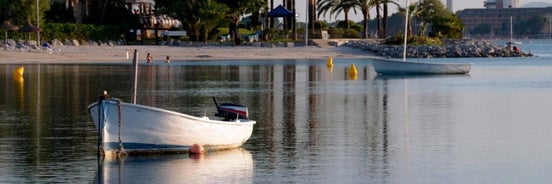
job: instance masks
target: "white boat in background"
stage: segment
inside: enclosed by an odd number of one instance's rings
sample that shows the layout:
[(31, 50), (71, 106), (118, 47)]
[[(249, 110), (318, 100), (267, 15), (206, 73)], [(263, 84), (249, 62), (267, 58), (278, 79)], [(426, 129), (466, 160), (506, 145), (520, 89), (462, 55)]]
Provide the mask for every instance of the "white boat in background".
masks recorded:
[(383, 75), (410, 75), (437, 74), (464, 74), (468, 73), (471, 69), (471, 64), (457, 63), (440, 63), (420, 62), (404, 61), (400, 60), (386, 59), (373, 59), (372, 63), (375, 70), (378, 74)]
[[(414, 62), (406, 60), (407, 51), (407, 37), (408, 27), (407, 29), (408, 21), (408, 16), (405, 16), (404, 44), (403, 47), (403, 57), (402, 61), (395, 59), (373, 59), (372, 62), (375, 72), (381, 75), (412, 75), (423, 74), (465, 74), (470, 72), (471, 68), (471, 64), (467, 63), (446, 63), (424, 62)], [(407, 0), (405, 8), (409, 6), (409, 0)], [(406, 8), (406, 15), (408, 15), (408, 8)]]
[(213, 97), (217, 110), (215, 116), (220, 117), (220, 120), (211, 119), (205, 116), (198, 117), (159, 108), (136, 104), (137, 75), (138, 71), (137, 51), (135, 49), (134, 58), (134, 71), (132, 103), (127, 103), (117, 99), (110, 98), (106, 91), (97, 102), (88, 105), (88, 110), (94, 122), (98, 132), (98, 152), (103, 151), (103, 155), (119, 155), (138, 153), (189, 152), (193, 145), (198, 145), (207, 150), (215, 150), (237, 148), (244, 144), (251, 136), (256, 121), (248, 119), (248, 111), (247, 107), (235, 104), (224, 103), (219, 105)]
[(510, 42), (509, 40), (510, 45), (521, 45), (522, 43), (521, 41), (517, 41), (513, 40), (513, 18), (514, 17), (510, 16)]

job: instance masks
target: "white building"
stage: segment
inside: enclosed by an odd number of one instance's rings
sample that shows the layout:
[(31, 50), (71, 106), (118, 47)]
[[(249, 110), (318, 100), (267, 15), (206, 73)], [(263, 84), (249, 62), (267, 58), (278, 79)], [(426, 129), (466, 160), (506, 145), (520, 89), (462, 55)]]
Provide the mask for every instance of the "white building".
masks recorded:
[(494, 9), (511, 8), (519, 8), (520, 6), (520, 0), (487, 0), (485, 1), (484, 2), (484, 7), (488, 9)]

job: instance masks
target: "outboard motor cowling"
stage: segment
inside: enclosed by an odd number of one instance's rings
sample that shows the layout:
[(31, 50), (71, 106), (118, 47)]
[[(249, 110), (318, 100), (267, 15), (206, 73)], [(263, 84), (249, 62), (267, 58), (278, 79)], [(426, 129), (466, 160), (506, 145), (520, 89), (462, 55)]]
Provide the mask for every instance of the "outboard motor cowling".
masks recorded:
[(246, 106), (236, 104), (226, 103), (218, 104), (215, 97), (213, 97), (214, 102), (217, 108), (217, 113), (214, 115), (218, 117), (223, 117), (225, 121), (227, 121), (239, 119), (248, 119), (248, 110)]

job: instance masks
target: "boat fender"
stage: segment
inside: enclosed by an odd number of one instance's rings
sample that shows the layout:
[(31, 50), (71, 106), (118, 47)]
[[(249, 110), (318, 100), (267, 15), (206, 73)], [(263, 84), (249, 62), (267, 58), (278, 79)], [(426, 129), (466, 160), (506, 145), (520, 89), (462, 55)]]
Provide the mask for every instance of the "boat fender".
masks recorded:
[(204, 153), (204, 149), (203, 146), (202, 146), (199, 144), (193, 144), (190, 149), (190, 153), (195, 154), (202, 154)]

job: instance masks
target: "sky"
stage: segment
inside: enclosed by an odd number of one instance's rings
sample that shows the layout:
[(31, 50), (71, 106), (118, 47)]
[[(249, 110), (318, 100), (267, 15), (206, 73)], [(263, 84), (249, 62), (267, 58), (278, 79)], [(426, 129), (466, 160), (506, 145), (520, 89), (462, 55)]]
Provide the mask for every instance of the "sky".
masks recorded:
[[(483, 8), (483, 4), (485, 0), (453, 0), (453, 11), (455, 12), (459, 10), (467, 9), (472, 8)], [(308, 0), (296, 0), (297, 12), (299, 14), (298, 21), (301, 22), (305, 22), (305, 16), (306, 4)], [(533, 2), (541, 2), (552, 3), (552, 0), (520, 0), (520, 5), (522, 6), (528, 3)], [(362, 16), (359, 10), (356, 15), (352, 12), (350, 12), (350, 16), (352, 20), (357, 21), (362, 21)], [(335, 21), (335, 16), (325, 16), (324, 20), (331, 22)], [(279, 6), (277, 5), (282, 4), (282, 0), (274, 0), (274, 6)], [(391, 12), (396, 12), (397, 7), (393, 5), (389, 7)], [(398, 0), (400, 5), (406, 5), (406, 0)], [(372, 18), (376, 14), (373, 9), (370, 13)], [(337, 19), (343, 20), (343, 16), (339, 16)], [(446, 0), (442, 0), (443, 3), (446, 7)], [(410, 0), (411, 3), (418, 0)]]

